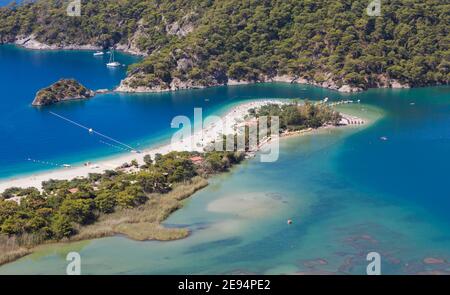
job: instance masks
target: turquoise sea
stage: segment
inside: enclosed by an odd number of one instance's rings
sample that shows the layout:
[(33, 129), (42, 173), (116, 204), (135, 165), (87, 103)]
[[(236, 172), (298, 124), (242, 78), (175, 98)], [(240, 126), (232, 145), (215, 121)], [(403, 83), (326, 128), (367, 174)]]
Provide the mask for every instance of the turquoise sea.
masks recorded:
[[(64, 256), (71, 251), (80, 252), (82, 260), (82, 274), (125, 274), (317, 273), (365, 274), (367, 252), (378, 251), (382, 258), (382, 274), (450, 273), (450, 190), (447, 173), (450, 163), (450, 86), (398, 90), (376, 89), (352, 95), (346, 95), (316, 87), (277, 83), (215, 88), (159, 94), (107, 94), (98, 96), (88, 101), (63, 103), (47, 109), (36, 109), (29, 106), (36, 91), (62, 77), (74, 77), (93, 89), (114, 87), (125, 74), (125, 69), (113, 71), (104, 68), (104, 60), (95, 59), (90, 52), (69, 51), (41, 52), (25, 50), (10, 46), (0, 46), (0, 143), (0, 178), (52, 168), (48, 165), (36, 164), (26, 159), (33, 158), (54, 163), (77, 163), (122, 152), (118, 149), (101, 143), (99, 139), (49, 114), (50, 110), (82, 123), (133, 146), (145, 146), (170, 138), (170, 120), (177, 115), (193, 116), (193, 107), (203, 107), (207, 114), (220, 113), (232, 105), (248, 99), (297, 97), (315, 99), (361, 99), (361, 104), (347, 105), (342, 110), (368, 118), (373, 123), (365, 128), (340, 128), (282, 140), (280, 159), (274, 163), (262, 163), (255, 158), (234, 169), (230, 173), (213, 178), (209, 187), (197, 193), (178, 211), (166, 221), (166, 226), (186, 226), (193, 232), (187, 239), (170, 242), (136, 242), (120, 236), (49, 247), (0, 268), (0, 274), (64, 274), (67, 263)], [(119, 55), (120, 62), (131, 63), (135, 57)], [(443, 263), (430, 264), (426, 258), (443, 259)], [(289, 219), (293, 220), (292, 226), (285, 223)]]

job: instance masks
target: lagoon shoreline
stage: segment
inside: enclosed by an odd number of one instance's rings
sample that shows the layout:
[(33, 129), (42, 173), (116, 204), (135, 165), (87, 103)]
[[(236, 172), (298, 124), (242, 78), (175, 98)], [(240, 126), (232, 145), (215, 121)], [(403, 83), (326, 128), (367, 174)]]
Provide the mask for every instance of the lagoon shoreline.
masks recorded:
[[(187, 151), (195, 149), (199, 146), (203, 147), (215, 141), (222, 134), (232, 134), (237, 123), (242, 121), (250, 109), (260, 107), (269, 104), (284, 104), (287, 100), (279, 99), (266, 99), (240, 103), (227, 111), (221, 118), (225, 122), (233, 122), (233, 124), (222, 129), (221, 126), (213, 124), (207, 126), (200, 130), (195, 129), (191, 136), (185, 140), (178, 140), (167, 143), (160, 143), (138, 152), (134, 151), (93, 162), (88, 161), (83, 165), (62, 167), (47, 171), (0, 180), (0, 192), (12, 187), (26, 188), (30, 187), (34, 187), (40, 190), (43, 182), (51, 179), (56, 180), (69, 180), (80, 177), (88, 177), (90, 173), (102, 173), (107, 170), (114, 170), (126, 163), (136, 160), (139, 165), (144, 164), (144, 155), (150, 155), (153, 159), (156, 154), (167, 154), (173, 151)], [(299, 134), (303, 134), (313, 131), (308, 129), (300, 132), (291, 132), (284, 134), (279, 137), (291, 136)], [(329, 128), (329, 126), (324, 126), (320, 128)]]
[[(6, 249), (0, 258), (0, 265), (7, 264), (30, 254), (43, 247), (56, 244), (81, 241), (114, 236), (120, 234), (137, 241), (151, 240), (168, 241), (187, 238), (191, 232), (184, 228), (166, 228), (162, 224), (172, 213), (182, 208), (182, 201), (189, 198), (195, 193), (209, 185), (207, 179), (199, 177), (189, 183), (176, 186), (173, 191), (163, 195), (153, 197), (150, 203), (130, 210), (137, 212), (131, 214), (127, 211), (119, 211), (112, 214), (104, 215), (95, 223), (81, 228), (79, 233), (69, 238), (59, 241), (50, 240), (30, 247), (23, 246)], [(70, 180), (81, 177), (86, 177), (91, 173), (102, 173), (106, 170), (118, 168), (123, 163), (135, 160), (139, 163), (144, 163), (144, 155), (150, 154), (153, 159), (156, 153), (166, 154), (172, 151), (186, 151), (187, 144), (181, 140), (173, 143), (147, 149), (138, 154), (122, 155), (106, 161), (100, 161), (92, 166), (82, 166), (52, 171), (6, 181), (0, 183), (0, 191), (12, 187), (26, 188), (32, 186), (41, 189), (42, 182), (52, 179), (59, 180)], [(233, 107), (220, 118), (225, 121), (232, 120), (236, 123), (224, 131), (230, 134), (238, 124), (243, 122), (243, 118), (248, 114), (249, 110), (271, 104), (287, 104), (286, 100), (276, 99), (269, 100), (259, 100), (241, 103)], [(199, 143), (206, 139), (208, 143), (219, 137), (222, 133), (218, 126), (212, 124), (200, 130), (202, 134), (196, 133), (192, 134), (190, 138), (194, 145)], [(279, 139), (309, 134), (314, 131), (324, 130), (336, 127), (331, 125), (324, 125), (315, 129), (310, 128), (298, 131), (291, 131), (280, 134)], [(157, 222), (149, 222), (148, 219), (161, 204), (169, 204)], [(265, 147), (266, 141), (259, 145), (256, 151), (251, 151), (252, 155)], [(358, 117), (341, 114), (345, 120), (355, 119)], [(364, 121), (357, 124), (365, 124), (368, 120), (357, 118)]]
[[(223, 86), (234, 86), (261, 83), (268, 83), (275, 82), (293, 84), (310, 85), (346, 94), (356, 93), (365, 91), (369, 89), (378, 88), (405, 89), (415, 87), (408, 84), (404, 84), (395, 79), (390, 79), (386, 77), (382, 77), (383, 83), (375, 85), (366, 89), (346, 84), (341, 85), (330, 79), (323, 82), (318, 82), (310, 79), (306, 79), (299, 76), (285, 75), (277, 75), (273, 77), (265, 77), (260, 81), (238, 80), (229, 79), (227, 83), (219, 83), (211, 85), (196, 85), (196, 81), (179, 81), (175, 79), (171, 82), (170, 88), (154, 87), (130, 87), (126, 84), (134, 77), (128, 76), (121, 81), (119, 86), (115, 87), (113, 91), (120, 93), (150, 93), (173, 92), (183, 90), (203, 89), (212, 87)], [(32, 36), (18, 36), (15, 40), (8, 42), (0, 43), (0, 45), (7, 44), (14, 45), (27, 50), (49, 50), (53, 51), (64, 50), (96, 51), (105, 49), (103, 47), (91, 44), (79, 45), (49, 45), (38, 41)], [(148, 54), (139, 50), (132, 44), (118, 44), (115, 49), (126, 54), (143, 57), (149, 56)], [(437, 84), (432, 86), (438, 86), (441, 84)]]
[[(125, 154), (121, 154), (97, 161), (93, 162), (85, 162), (90, 164), (70, 167), (62, 167), (42, 172), (34, 173), (30, 175), (21, 175), (17, 177), (8, 178), (0, 180), (0, 193), (6, 189), (12, 187), (21, 187), (19, 188), (35, 187), (40, 189), (42, 182), (52, 179), (59, 180), (69, 180), (78, 177), (86, 177), (91, 173), (101, 173), (106, 170), (113, 170), (119, 167), (123, 164), (135, 160), (140, 164), (144, 164), (144, 156), (148, 154), (154, 158), (155, 154), (166, 154), (172, 151), (185, 151), (190, 145), (180, 141), (171, 143), (169, 142), (161, 142), (142, 150), (137, 153), (133, 153), (129, 152)], [(244, 117), (248, 113), (248, 109), (263, 105), (276, 100), (258, 100), (251, 102), (245, 102), (233, 107), (221, 117), (225, 121), (229, 120), (231, 122)], [(201, 130), (203, 134), (203, 140), (208, 143), (215, 140), (221, 132), (220, 128), (210, 126)], [(195, 141), (191, 144), (194, 146), (202, 141), (198, 134), (193, 134), (191, 139)], [(230, 132), (233, 130), (226, 130)]]

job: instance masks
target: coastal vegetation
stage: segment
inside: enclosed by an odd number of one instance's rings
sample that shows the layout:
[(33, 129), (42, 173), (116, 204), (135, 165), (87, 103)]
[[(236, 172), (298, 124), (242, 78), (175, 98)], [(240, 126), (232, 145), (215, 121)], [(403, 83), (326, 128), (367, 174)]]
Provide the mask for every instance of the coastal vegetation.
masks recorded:
[[(315, 103), (305, 100), (303, 103), (296, 99), (291, 102), (287, 103), (274, 103), (270, 102), (255, 108), (248, 109), (248, 114), (244, 117), (244, 122), (239, 124), (242, 128), (233, 134), (222, 134), (222, 140), (208, 144), (204, 149), (208, 151), (214, 151), (219, 147), (226, 150), (234, 147), (234, 151), (255, 152), (267, 140), (271, 140), (273, 130), (271, 127), (273, 123), (272, 117), (277, 117), (279, 126), (278, 135), (284, 136), (296, 134), (326, 126), (338, 126), (342, 124), (343, 116), (338, 112), (334, 110), (323, 101)], [(216, 158), (216, 167), (220, 166), (220, 154), (214, 153), (210, 153), (210, 158)], [(260, 122), (261, 117), (264, 117), (264, 123)], [(250, 129), (250, 125), (253, 125), (254, 129)], [(234, 141), (230, 145), (229, 141)], [(243, 143), (241, 147), (238, 143)], [(263, 127), (267, 124), (267, 128)]]
[[(214, 152), (202, 154), (186, 152), (172, 152), (165, 155), (156, 155), (154, 160), (147, 156), (145, 164), (137, 168), (127, 163), (115, 170), (109, 170), (101, 174), (91, 174), (85, 178), (77, 178), (70, 180), (49, 180), (42, 183), (42, 192), (35, 188), (11, 188), (3, 192), (0, 199), (0, 239), (2, 250), (0, 257), (0, 263), (28, 253), (32, 247), (46, 242), (76, 240), (99, 237), (121, 233), (138, 240), (150, 239), (169, 240), (185, 237), (189, 233), (187, 229), (178, 229), (164, 228), (161, 224), (172, 212), (182, 207), (183, 200), (207, 185), (206, 177), (226, 170), (244, 159), (243, 153), (233, 152)], [(194, 165), (192, 157), (196, 160)]]
[(81, 240), (117, 234), (124, 234), (129, 237), (136, 240), (148, 240), (153, 239), (163, 241), (178, 239), (184, 238), (189, 235), (189, 230), (185, 228), (167, 228), (161, 225), (161, 222), (165, 220), (170, 214), (183, 206), (183, 200), (187, 198), (200, 189), (205, 188), (208, 184), (207, 179), (197, 176), (186, 183), (179, 183), (175, 185), (170, 192), (164, 194), (158, 193), (151, 194), (148, 201), (144, 204), (140, 206), (116, 211), (110, 214), (103, 214), (95, 223), (81, 228), (79, 232), (70, 240)]
[[(0, 246), (2, 250), (0, 257), (0, 264), (30, 253), (36, 245), (58, 241), (74, 241), (123, 234), (135, 240), (170, 240), (184, 238), (190, 233), (187, 228), (166, 228), (161, 224), (170, 214), (183, 206), (183, 201), (198, 190), (208, 185), (207, 178), (212, 175), (223, 172), (244, 160), (248, 149), (241, 151), (236, 148), (232, 151), (207, 150), (203, 152), (172, 152), (165, 154), (145, 155), (140, 163), (135, 160), (124, 164), (114, 170), (107, 170), (102, 173), (91, 173), (86, 177), (79, 177), (69, 180), (49, 180), (42, 182), (42, 191), (32, 187), (28, 188), (11, 187), (0, 194)], [(320, 127), (329, 124), (338, 125), (341, 119), (341, 115), (322, 102), (314, 103), (306, 101), (302, 103), (296, 101), (281, 104), (269, 103), (250, 110), (244, 121), (258, 120), (261, 116), (273, 117), (277, 115), (280, 119), (280, 132), (288, 132)], [(246, 131), (246, 146), (250, 145)], [(271, 134), (259, 134), (261, 139)]]
[(381, 16), (377, 17), (367, 15), (366, 10), (369, 1), (363, 0), (330, 1), (326, 0), (277, 0), (273, 1), (211, 0), (190, 1), (180, 0), (134, 0), (110, 1), (82, 0), (82, 18), (66, 16), (64, 1), (39, 0), (34, 3), (17, 6), (13, 5), (0, 9), (0, 41), (6, 43), (28, 38), (42, 43), (64, 47), (72, 45), (94, 45), (106, 48), (113, 46), (145, 55), (143, 60), (131, 66), (121, 88), (131, 91), (140, 87), (146, 90), (169, 90), (225, 84), (235, 80), (252, 82), (278, 80), (289, 81), (301, 81), (335, 89), (356, 90), (372, 87), (395, 87), (446, 84), (449, 80), (449, 66), (448, 29), (450, 6), (439, 0), (396, 0), (382, 1)]
[(81, 84), (77, 81), (73, 79), (61, 79), (53, 84), (38, 91), (32, 103), (33, 106), (45, 106), (68, 100), (85, 99), (91, 98), (94, 94), (93, 91), (88, 89)]
[(250, 109), (249, 114), (253, 117), (265, 116), (269, 118), (275, 116), (279, 117), (280, 127), (280, 132), (284, 132), (297, 131), (310, 128), (314, 129), (328, 124), (333, 125), (339, 125), (342, 118), (342, 115), (323, 103), (313, 103), (306, 101), (302, 104), (295, 102), (288, 104), (268, 104), (256, 109)]

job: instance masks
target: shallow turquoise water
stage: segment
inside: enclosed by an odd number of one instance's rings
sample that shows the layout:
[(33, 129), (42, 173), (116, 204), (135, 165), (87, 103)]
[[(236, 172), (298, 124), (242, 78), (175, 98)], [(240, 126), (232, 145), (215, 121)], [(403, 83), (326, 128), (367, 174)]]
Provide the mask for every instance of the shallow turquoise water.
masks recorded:
[[(169, 242), (135, 242), (122, 237), (114, 237), (54, 247), (41, 251), (0, 268), (0, 273), (41, 273), (64, 274), (66, 266), (65, 255), (70, 251), (81, 252), (83, 273), (179, 274), (188, 273), (341, 273), (364, 274), (366, 265), (365, 256), (369, 251), (378, 251), (382, 257), (382, 272), (386, 274), (414, 273), (431, 271), (450, 272), (449, 264), (425, 264), (424, 259), (430, 256), (450, 260), (450, 189), (447, 183), (447, 171), (450, 164), (450, 87), (435, 87), (407, 90), (372, 90), (356, 95), (363, 104), (348, 106), (344, 111), (380, 119), (365, 129), (336, 129), (282, 141), (280, 160), (274, 163), (261, 163), (256, 159), (246, 162), (228, 174), (213, 178), (210, 186), (194, 195), (182, 210), (178, 211), (167, 220), (167, 226), (188, 226), (193, 234), (185, 240)], [(327, 90), (299, 85), (275, 84), (261, 84), (237, 87), (220, 87), (203, 90), (151, 95), (104, 95), (83, 103), (71, 103), (51, 108), (92, 124), (100, 124), (101, 130), (134, 144), (149, 144), (157, 138), (166, 138), (170, 131), (168, 127), (173, 114), (191, 114), (193, 106), (204, 106), (209, 113), (221, 112), (230, 105), (246, 99), (272, 97), (309, 97), (314, 99), (347, 97)], [(51, 157), (59, 151), (64, 160), (80, 161), (83, 157), (104, 156), (114, 151), (97, 147), (98, 143), (78, 130), (46, 117), (45, 112), (33, 110), (21, 114), (32, 114), (32, 130), (51, 128), (57, 147), (47, 144), (46, 138), (34, 137), (34, 146), (48, 147)], [(74, 149), (58, 142), (67, 131), (79, 141)], [(12, 141), (26, 140), (19, 132), (7, 133)], [(0, 126), (14, 128), (19, 122), (8, 118)], [(155, 128), (143, 128), (141, 124), (157, 124)], [(285, 222), (290, 218), (295, 222), (290, 227)], [(379, 140), (386, 135), (387, 141)]]

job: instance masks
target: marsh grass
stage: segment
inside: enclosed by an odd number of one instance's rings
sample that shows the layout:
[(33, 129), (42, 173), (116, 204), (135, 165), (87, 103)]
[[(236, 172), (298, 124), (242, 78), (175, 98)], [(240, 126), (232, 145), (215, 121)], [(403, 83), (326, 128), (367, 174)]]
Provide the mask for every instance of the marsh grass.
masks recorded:
[(156, 240), (163, 241), (167, 241), (185, 238), (189, 235), (189, 230), (182, 228), (166, 228), (156, 223), (141, 222), (139, 223), (124, 223), (120, 224), (114, 228), (115, 232), (123, 234), (134, 240), (142, 241), (151, 239)]
[(97, 222), (91, 225), (80, 228), (79, 233), (69, 240), (73, 241), (111, 236), (117, 234), (124, 234), (133, 239), (140, 240), (171, 240), (183, 238), (189, 235), (188, 229), (165, 228), (161, 224), (169, 215), (183, 206), (182, 201), (201, 189), (207, 186), (208, 182), (204, 178), (198, 177), (194, 177), (189, 183), (176, 185), (168, 194), (153, 194), (149, 196), (149, 200), (144, 204), (135, 208), (121, 210), (111, 214), (100, 216)]
[(9, 237), (5, 235), (0, 235), (0, 265), (13, 261), (22, 257), (32, 252), (31, 250), (25, 246), (24, 246), (22, 241), (16, 237)]
[[(190, 182), (174, 185), (173, 189), (168, 193), (164, 194), (153, 194), (149, 195), (149, 200), (144, 204), (136, 208), (119, 210), (111, 214), (101, 215), (96, 223), (78, 228), (78, 234), (68, 239), (64, 239), (59, 242), (68, 242), (99, 238), (123, 234), (132, 239), (141, 241), (148, 240), (155, 240), (166, 241), (184, 238), (189, 235), (189, 230), (182, 228), (166, 228), (160, 224), (169, 217), (169, 215), (183, 206), (182, 201), (189, 197), (197, 191), (207, 186), (208, 184), (207, 180), (201, 177), (194, 177)], [(0, 265), (14, 261), (33, 252), (36, 246), (40, 244), (50, 244), (56, 241), (44, 241), (33, 235), (24, 235), (19, 238), (14, 236), (10, 237), (4, 235), (0, 235)]]

